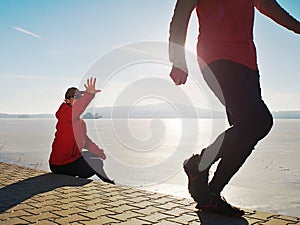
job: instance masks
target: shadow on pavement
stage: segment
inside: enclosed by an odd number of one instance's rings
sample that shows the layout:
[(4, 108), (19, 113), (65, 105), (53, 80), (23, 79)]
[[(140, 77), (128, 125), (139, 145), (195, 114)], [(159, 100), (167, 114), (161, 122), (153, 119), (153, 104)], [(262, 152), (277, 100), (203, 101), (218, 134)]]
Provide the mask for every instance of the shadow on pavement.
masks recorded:
[(204, 225), (247, 225), (249, 224), (247, 220), (244, 218), (231, 218), (218, 215), (211, 213), (204, 212), (198, 211), (197, 213), (199, 217), (201, 223), (199, 224)]
[(92, 180), (83, 179), (74, 177), (49, 173), (34, 177), (23, 180), (4, 187), (0, 189), (0, 213), (1, 213), (11, 208), (32, 197), (39, 194), (54, 190), (54, 189), (67, 186), (82, 186), (87, 184), (91, 182)]

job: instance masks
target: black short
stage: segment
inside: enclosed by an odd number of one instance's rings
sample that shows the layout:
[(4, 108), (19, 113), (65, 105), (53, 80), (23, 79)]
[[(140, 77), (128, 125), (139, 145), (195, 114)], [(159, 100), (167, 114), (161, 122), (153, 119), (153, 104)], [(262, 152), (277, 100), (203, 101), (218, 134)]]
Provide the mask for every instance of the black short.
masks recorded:
[(86, 161), (84, 156), (81, 156), (81, 157), (74, 161), (70, 163), (63, 165), (56, 165), (50, 164), (50, 169), (53, 173), (60, 174), (68, 175), (83, 178), (88, 178), (96, 174), (95, 170), (91, 167), (87, 161)]
[(73, 162), (63, 165), (57, 165), (49, 164), (50, 168), (53, 173), (66, 175), (73, 176), (81, 178), (88, 178), (93, 176), (94, 175), (98, 176), (101, 180), (109, 183), (114, 184), (114, 181), (110, 180), (106, 174), (103, 167), (104, 167), (103, 161), (96, 155), (88, 151), (82, 151), (82, 156)]

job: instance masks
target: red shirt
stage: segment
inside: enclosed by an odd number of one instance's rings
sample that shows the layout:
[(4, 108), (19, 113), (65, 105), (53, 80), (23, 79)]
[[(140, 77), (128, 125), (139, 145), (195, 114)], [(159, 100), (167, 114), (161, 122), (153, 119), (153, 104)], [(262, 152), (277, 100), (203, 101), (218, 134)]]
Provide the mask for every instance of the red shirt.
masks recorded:
[[(196, 8), (199, 21), (199, 34), (197, 50), (198, 56), (207, 64), (208, 64), (219, 59), (227, 59), (247, 66), (253, 69), (257, 70), (256, 50), (253, 41), (253, 32), (254, 12), (255, 0), (199, 0)], [(201, 69), (206, 65), (200, 62)]]
[(87, 131), (85, 122), (79, 117), (85, 110), (88, 105), (95, 96), (86, 92), (81, 98), (77, 100), (73, 106), (63, 103), (61, 105), (56, 113), (56, 117), (58, 121), (56, 125), (56, 129), (55, 138), (52, 145), (52, 151), (50, 155), (49, 163), (55, 165), (64, 165), (72, 162), (82, 156), (81, 152), (83, 148), (87, 149), (96, 154), (102, 155), (102, 153), (99, 148), (87, 135)]

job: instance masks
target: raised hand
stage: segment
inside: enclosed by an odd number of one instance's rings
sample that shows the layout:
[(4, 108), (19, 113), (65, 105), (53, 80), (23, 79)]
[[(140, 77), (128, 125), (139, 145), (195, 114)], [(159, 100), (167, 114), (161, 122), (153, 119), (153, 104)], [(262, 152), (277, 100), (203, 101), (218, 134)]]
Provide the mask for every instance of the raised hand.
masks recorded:
[(85, 84), (84, 85), (86, 89), (86, 92), (90, 94), (95, 94), (99, 92), (101, 92), (101, 90), (97, 90), (95, 86), (96, 86), (96, 78), (91, 78), (93, 77), (87, 79), (87, 83)]

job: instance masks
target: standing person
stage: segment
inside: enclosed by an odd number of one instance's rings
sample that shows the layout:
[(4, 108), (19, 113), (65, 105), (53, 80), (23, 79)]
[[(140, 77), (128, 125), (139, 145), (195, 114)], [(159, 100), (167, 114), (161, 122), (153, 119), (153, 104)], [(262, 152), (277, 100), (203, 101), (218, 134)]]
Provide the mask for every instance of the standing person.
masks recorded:
[[(197, 48), (198, 62), (206, 83), (226, 108), (227, 116), (231, 127), (219, 136), (212, 144), (202, 151), (200, 155), (195, 155), (184, 162), (184, 169), (188, 176), (189, 181), (188, 186), (189, 191), (194, 200), (199, 204), (195, 207), (199, 209), (229, 216), (242, 216), (244, 212), (226, 202), (220, 193), (233, 176), (243, 164), (258, 142), (268, 134), (273, 124), (272, 116), (261, 97), (261, 93), (255, 46), (253, 40), (254, 8), (282, 26), (298, 34), (300, 33), (300, 23), (291, 16), (274, 0), (177, 0), (170, 28), (169, 48), (170, 60), (173, 64), (170, 75), (177, 86), (186, 83), (188, 72), (184, 52), (184, 47), (189, 19), (192, 11), (196, 8), (199, 24), (199, 33)], [(208, 172), (212, 164), (220, 160), (212, 180), (208, 183)], [(211, 162), (203, 160), (208, 152), (218, 152)], [(209, 163), (206, 167), (202, 165)]]
[[(80, 91), (74, 87), (69, 88), (65, 94), (65, 101), (60, 106), (56, 114), (57, 120), (55, 138), (52, 145), (52, 150), (49, 161), (51, 171), (54, 173), (75, 176), (82, 178), (88, 178), (96, 174), (103, 181), (114, 184), (114, 182), (108, 178), (103, 169), (103, 160), (107, 159), (104, 151), (97, 146), (88, 136), (85, 122), (80, 117), (94, 97), (96, 93), (101, 92), (95, 88), (96, 82), (96, 78), (90, 78), (85, 85), (86, 91)], [(81, 151), (86, 148), (89, 151)]]

